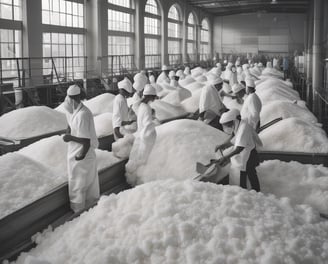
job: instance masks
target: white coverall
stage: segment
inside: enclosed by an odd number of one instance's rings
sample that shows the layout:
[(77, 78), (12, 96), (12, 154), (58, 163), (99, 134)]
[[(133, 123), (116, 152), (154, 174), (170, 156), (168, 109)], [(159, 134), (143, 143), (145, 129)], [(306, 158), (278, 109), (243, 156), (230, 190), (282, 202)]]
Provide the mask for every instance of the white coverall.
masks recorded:
[(164, 71), (158, 76), (158, 77), (156, 81), (157, 84), (160, 84), (164, 82), (165, 83), (170, 84), (170, 80), (168, 76), (166, 75)]
[(126, 166), (127, 172), (131, 174), (141, 165), (145, 164), (147, 161), (150, 153), (155, 143), (156, 138), (156, 134), (155, 125), (152, 120), (152, 110), (150, 106), (145, 103), (141, 103), (139, 107), (137, 117), (137, 121), (138, 129), (135, 135), (135, 139), (130, 155), (129, 160)]
[[(129, 111), (126, 98), (123, 95), (119, 94), (114, 98), (113, 109), (112, 121), (113, 129), (114, 129), (118, 127), (120, 128), (120, 132), (123, 136), (125, 133), (125, 131), (123, 125), (122, 127), (122, 122), (124, 121), (128, 121), (129, 117), (128, 115)], [(114, 131), (114, 137), (116, 141), (118, 138)]]
[(256, 93), (250, 93), (246, 98), (240, 113), (242, 119), (247, 121), (254, 129), (257, 129), (258, 122), (260, 121), (260, 112), (262, 108), (262, 104), (261, 101)]
[[(206, 85), (206, 86), (202, 88), (202, 90), (199, 103), (199, 113), (206, 112), (211, 112), (214, 114), (219, 116), (221, 113), (221, 111), (224, 107), (218, 92), (213, 85)], [(205, 120), (206, 123), (209, 123), (213, 120), (209, 120), (207, 121)]]
[(234, 148), (238, 147), (245, 147), (240, 153), (235, 155), (231, 157), (230, 178), (231, 183), (234, 184), (239, 185), (240, 175), (240, 171), (246, 171), (246, 166), (250, 156), (251, 151), (258, 145), (262, 145), (262, 143), (254, 129), (247, 121), (243, 120), (239, 121), (235, 121), (235, 126), (234, 130), (235, 136), (232, 140), (233, 145), (234, 143)]
[(71, 207), (74, 211), (78, 211), (82, 210), (87, 206), (91, 204), (99, 198), (99, 183), (97, 167), (97, 162), (95, 150), (98, 146), (98, 141), (95, 129), (93, 116), (90, 110), (81, 103), (73, 113), (70, 119), (68, 122), (71, 129), (71, 135), (77, 137), (90, 139), (90, 147), (84, 159), (76, 161), (75, 157), (80, 155), (83, 149), (83, 145), (73, 141), (68, 142), (68, 154), (67, 158), (68, 176), (68, 184)]

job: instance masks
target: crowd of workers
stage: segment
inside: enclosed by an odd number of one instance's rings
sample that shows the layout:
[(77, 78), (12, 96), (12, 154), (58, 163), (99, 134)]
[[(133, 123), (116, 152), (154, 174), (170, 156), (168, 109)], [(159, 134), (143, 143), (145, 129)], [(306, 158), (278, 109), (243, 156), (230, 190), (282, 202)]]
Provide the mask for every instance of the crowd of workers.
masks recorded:
[[(260, 113), (262, 106), (261, 101), (255, 92), (256, 88), (255, 81), (261, 73), (264, 68), (263, 64), (250, 61), (242, 64), (239, 58), (234, 63), (230, 62), (218, 63), (211, 69), (203, 73), (201, 77), (205, 78), (207, 84), (202, 88), (197, 115), (198, 120), (223, 131), (230, 136), (228, 141), (216, 147), (214, 151), (223, 150), (233, 145), (230, 151), (225, 151), (223, 156), (219, 159), (210, 162), (223, 166), (230, 162), (232, 171), (237, 171), (242, 189), (247, 187), (247, 178), (253, 190), (260, 191), (260, 186), (256, 171), (256, 168), (259, 164), (256, 146), (263, 145), (257, 133), (260, 126)], [(168, 94), (170, 89), (178, 91), (178, 96), (185, 99), (190, 91), (180, 86), (178, 82), (191, 77), (191, 71), (189, 67), (175, 71), (169, 70), (167, 66), (163, 65), (161, 73), (156, 80), (154, 75), (147, 76), (146, 71), (141, 71), (134, 76), (133, 83), (126, 77), (117, 84), (119, 92), (114, 99), (112, 121), (115, 140), (122, 138), (132, 130), (125, 128), (136, 122), (135, 138), (128, 162), (126, 166), (127, 171), (133, 172), (141, 165), (146, 163), (156, 139), (156, 132), (154, 120), (155, 112), (151, 107), (149, 103)], [(68, 159), (69, 193), (72, 209), (77, 212), (82, 210), (99, 198), (99, 186), (96, 165), (95, 149), (98, 145), (92, 113), (81, 101), (81, 90), (77, 85), (69, 86), (64, 104), (67, 111), (67, 116), (69, 127), (66, 134), (63, 138), (68, 144)], [(235, 100), (241, 106), (240, 111), (236, 109), (227, 109), (223, 102), (224, 97), (229, 97)], [(130, 96), (132, 100), (129, 107), (127, 100)], [(273, 67), (272, 63), (268, 62), (266, 67)]]

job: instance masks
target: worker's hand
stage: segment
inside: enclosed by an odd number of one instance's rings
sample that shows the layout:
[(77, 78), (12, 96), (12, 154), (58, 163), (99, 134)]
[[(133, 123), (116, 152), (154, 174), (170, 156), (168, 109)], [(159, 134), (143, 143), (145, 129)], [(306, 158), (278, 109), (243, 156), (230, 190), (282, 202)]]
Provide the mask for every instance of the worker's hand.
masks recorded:
[(85, 155), (77, 155), (79, 156), (75, 156), (75, 160), (78, 161), (83, 160), (85, 157)]
[(223, 146), (224, 145), (217, 145), (215, 148), (215, 152), (219, 151), (217, 150), (222, 150)]
[(66, 142), (68, 142), (72, 140), (72, 136), (70, 134), (66, 134), (63, 136), (63, 140)]
[(225, 156), (224, 156), (218, 160), (218, 164), (221, 166), (226, 166), (230, 161), (230, 159)]

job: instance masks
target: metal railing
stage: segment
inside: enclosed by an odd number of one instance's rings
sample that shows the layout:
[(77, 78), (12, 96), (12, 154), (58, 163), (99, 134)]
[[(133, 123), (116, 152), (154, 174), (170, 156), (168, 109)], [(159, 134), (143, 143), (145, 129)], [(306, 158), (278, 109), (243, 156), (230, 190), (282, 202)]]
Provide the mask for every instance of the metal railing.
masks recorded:
[(161, 68), (161, 54), (152, 54), (150, 55), (145, 55), (145, 67), (146, 69), (155, 68), (155, 69), (157, 68)]
[(168, 54), (169, 58), (169, 65), (174, 67), (181, 66), (182, 64), (182, 54)]
[[(102, 57), (102, 58), (102, 65), (106, 65), (101, 69), (103, 75), (112, 77), (122, 75), (126, 73), (126, 72), (135, 71), (136, 68), (134, 60), (135, 60), (134, 55), (109, 55)], [(106, 63), (103, 63), (104, 59)]]
[(65, 56), (66, 57), (29, 57), (7, 58), (0, 58), (0, 84), (12, 83), (14, 87), (28, 87), (56, 83), (72, 81), (72, 80), (85, 78), (86, 74), (87, 57), (79, 56), (73, 56), (69, 57)]

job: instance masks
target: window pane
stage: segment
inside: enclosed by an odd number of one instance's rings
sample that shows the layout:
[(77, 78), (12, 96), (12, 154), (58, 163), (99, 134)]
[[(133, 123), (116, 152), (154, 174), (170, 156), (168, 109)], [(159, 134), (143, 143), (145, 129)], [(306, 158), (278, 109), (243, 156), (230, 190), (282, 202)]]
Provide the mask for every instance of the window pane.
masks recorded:
[(179, 22), (180, 18), (179, 13), (176, 7), (173, 5), (170, 9), (168, 14), (168, 18), (175, 19), (173, 20), (178, 20)]
[(145, 11), (149, 13), (156, 14), (154, 15), (159, 15), (158, 5), (157, 4), (155, 0), (148, 0), (145, 7)]
[(131, 15), (127, 13), (122, 12), (109, 9), (108, 12), (108, 28), (109, 30), (118, 31), (131, 32), (132, 30), (132, 22)]
[(160, 29), (160, 21), (158, 19), (147, 17), (145, 17), (144, 20), (144, 30), (145, 34), (150, 34), (159, 35)]
[(129, 8), (131, 8), (130, 0), (108, 0), (108, 4), (109, 3), (116, 5), (123, 6)]

